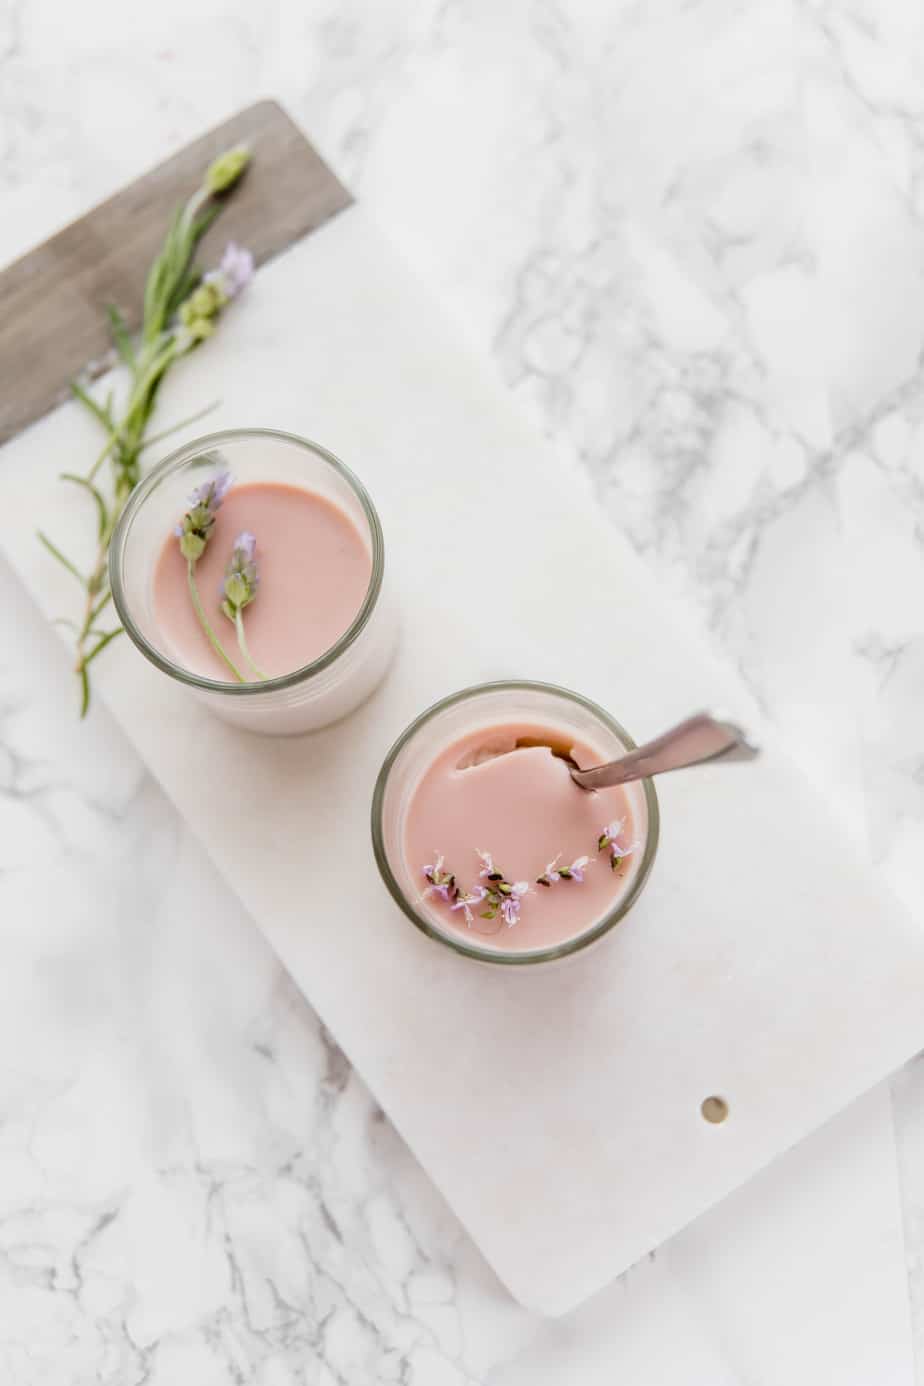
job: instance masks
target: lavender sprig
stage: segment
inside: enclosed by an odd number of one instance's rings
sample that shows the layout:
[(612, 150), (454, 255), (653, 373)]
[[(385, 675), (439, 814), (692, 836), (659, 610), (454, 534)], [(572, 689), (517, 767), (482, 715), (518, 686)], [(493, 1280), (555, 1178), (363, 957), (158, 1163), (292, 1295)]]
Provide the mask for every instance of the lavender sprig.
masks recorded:
[(252, 658), (246, 641), (243, 620), (243, 611), (255, 598), (259, 581), (259, 575), (256, 560), (256, 538), (251, 532), (243, 531), (236, 538), (224, 579), (219, 591), (222, 612), (235, 626), (239, 648), (244, 660), (259, 680), (264, 680), (268, 677), (256, 664)]
[(639, 844), (637, 840), (629, 844), (623, 843), (621, 839), (625, 828), (625, 818), (614, 821), (605, 827), (598, 840), (598, 852), (609, 851), (611, 869), (615, 871), (621, 866), (624, 859), (637, 851)]
[[(146, 434), (161, 385), (171, 366), (213, 333), (218, 316), (249, 280), (254, 267), (250, 253), (230, 244), (218, 268), (201, 279), (193, 261), (202, 236), (222, 209), (224, 198), (244, 173), (250, 157), (245, 146), (226, 151), (209, 166), (199, 188), (173, 216), (160, 251), (147, 274), (139, 336), (134, 339), (120, 311), (113, 305), (108, 310), (113, 346), (128, 372), (128, 389), (123, 406), (117, 410), (111, 393), (104, 402), (93, 397), (75, 380), (71, 391), (104, 431), (107, 442), (86, 474), (62, 474), (62, 479), (81, 487), (94, 503), (97, 517), (96, 550), (88, 573), (84, 573), (41, 531), (38, 537), (50, 554), (76, 578), (85, 593), (81, 619), (75, 623), (75, 669), (81, 689), (81, 716), (86, 715), (90, 700), (89, 665), (122, 628), (102, 630), (98, 623), (111, 598), (108, 580), (108, 548), (120, 515), (141, 474), (140, 461), (142, 449), (200, 418), (208, 408), (151, 437)], [(111, 485), (102, 487), (97, 475), (108, 460), (111, 464)]]
[(180, 551), (187, 560), (195, 563), (204, 552), (219, 509), (232, 484), (231, 473), (223, 472), (196, 487), (189, 499), (189, 508), (182, 521), (175, 526), (174, 533), (180, 540)]
[(187, 561), (187, 582), (192, 604), (200, 624), (211, 646), (240, 682), (247, 681), (225, 650), (207, 617), (202, 604), (195, 577), (195, 566), (204, 553), (212, 533), (217, 513), (232, 483), (230, 473), (222, 472), (196, 488), (189, 500), (190, 508), (175, 528), (174, 532), (179, 541), (180, 552)]

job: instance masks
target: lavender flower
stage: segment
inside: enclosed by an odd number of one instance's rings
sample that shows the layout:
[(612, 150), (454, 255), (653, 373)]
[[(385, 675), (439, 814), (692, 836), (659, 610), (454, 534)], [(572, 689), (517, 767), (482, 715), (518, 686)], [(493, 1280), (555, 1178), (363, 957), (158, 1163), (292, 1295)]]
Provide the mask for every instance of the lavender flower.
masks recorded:
[(589, 856), (581, 856), (574, 860), (569, 867), (558, 867), (561, 856), (560, 854), (546, 866), (545, 870), (536, 883), (547, 888), (561, 880), (572, 880), (583, 883), (587, 866), (591, 864)]
[(255, 556), (256, 546), (255, 536), (247, 530), (237, 535), (227, 567), (225, 577), (219, 589), (222, 612), (232, 621), (236, 621), (238, 614), (254, 599), (259, 581), (259, 575)]
[(199, 286), (180, 304), (178, 314), (182, 327), (177, 336), (177, 346), (181, 353), (189, 350), (214, 332), (216, 319), (229, 302), (250, 282), (254, 271), (254, 262), (251, 252), (231, 241), (226, 248), (219, 267), (205, 274)]
[(558, 868), (558, 863), (562, 857), (560, 852), (553, 861), (547, 864), (543, 873), (537, 880), (537, 884), (541, 885), (547, 888), (561, 880), (561, 873)]
[(605, 827), (598, 840), (598, 852), (609, 848), (611, 869), (616, 870), (620, 866), (624, 858), (634, 853), (640, 845), (638, 839), (630, 844), (625, 844), (620, 841), (625, 827), (625, 818), (613, 821)]
[(481, 875), (488, 877), (489, 886), (478, 885), (463, 893), (458, 886), (455, 875), (445, 869), (443, 854), (438, 854), (433, 862), (424, 866), (421, 871), (427, 883), (422, 898), (436, 897), (450, 906), (451, 911), (462, 910), (466, 924), (470, 927), (474, 924), (473, 907), (486, 902), (487, 907), (480, 917), (494, 919), (499, 913), (509, 928), (517, 922), (522, 897), (530, 890), (526, 881), (508, 883), (496, 869), (489, 853), (478, 851), (483, 867)]
[(222, 612), (235, 626), (239, 650), (245, 662), (257, 680), (264, 680), (269, 677), (254, 660), (249, 650), (244, 627), (243, 616), (244, 609), (254, 600), (259, 583), (259, 576), (256, 559), (256, 538), (250, 531), (242, 531), (235, 540), (223, 581), (218, 589)]
[(232, 477), (228, 471), (218, 473), (208, 481), (201, 484), (194, 490), (189, 499), (190, 508), (173, 531), (180, 540), (180, 550), (187, 560), (194, 563), (200, 558), (205, 549), (219, 509), (232, 484)]
[(472, 927), (474, 920), (472, 906), (479, 904), (486, 898), (488, 891), (483, 887), (477, 886), (465, 895), (459, 895), (455, 902), (450, 906), (453, 911), (461, 909), (464, 911), (464, 918), (468, 927)]
[(508, 881), (497, 867), (492, 856), (489, 852), (478, 849), (476, 853), (482, 864), (480, 877), (487, 880), (488, 885), (480, 888), (486, 907), (481, 913), (481, 918), (494, 919), (499, 913), (508, 927), (516, 923), (519, 916), (521, 901), (531, 888), (526, 881), (514, 882)]
[(432, 864), (426, 865), (422, 868), (422, 873), (429, 884), (422, 894), (424, 899), (434, 895), (450, 905), (459, 897), (459, 891), (454, 874), (444, 871), (444, 856), (440, 852)]
[(476, 854), (482, 862), (482, 868), (478, 875), (482, 878), (485, 878), (491, 881), (498, 881), (503, 879), (502, 874), (497, 869), (490, 853), (476, 848)]
[(189, 499), (190, 508), (175, 529), (182, 555), (187, 561), (187, 585), (196, 616), (210, 645), (239, 682), (247, 682), (246, 676), (230, 657), (213, 628), (203, 607), (195, 576), (195, 567), (205, 550), (213, 529), (217, 513), (232, 484), (231, 474), (224, 470), (196, 487)]
[(190, 498), (190, 505), (203, 505), (215, 513), (220, 508), (233, 483), (230, 472), (225, 471), (217, 473), (210, 481), (201, 483), (193, 492)]
[(254, 257), (248, 249), (241, 247), (234, 242), (228, 242), (218, 269), (210, 271), (204, 276), (203, 283), (216, 285), (228, 300), (233, 299), (252, 279), (254, 272)]
[(509, 893), (504, 894), (500, 904), (500, 912), (508, 928), (512, 927), (519, 919), (522, 898), (528, 893), (530, 888), (527, 882), (521, 881), (512, 884), (509, 888)]

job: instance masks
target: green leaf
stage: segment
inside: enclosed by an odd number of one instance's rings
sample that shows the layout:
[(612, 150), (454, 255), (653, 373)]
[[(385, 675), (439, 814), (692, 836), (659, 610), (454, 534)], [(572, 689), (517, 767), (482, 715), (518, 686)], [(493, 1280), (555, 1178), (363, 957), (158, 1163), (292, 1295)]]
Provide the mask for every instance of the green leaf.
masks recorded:
[(109, 437), (105, 446), (97, 457), (95, 461), (87, 475), (87, 481), (91, 480), (98, 472), (111, 453), (117, 442), (118, 438), (118, 434), (115, 430)]
[(132, 370), (135, 365), (135, 355), (129, 330), (122, 314), (115, 304), (108, 304), (107, 309), (111, 333), (118, 352), (124, 363)]
[(145, 286), (143, 322), (143, 339), (147, 344), (157, 340), (166, 320), (166, 312), (173, 288), (188, 260), (188, 252), (181, 264), (177, 264), (177, 244), (189, 236), (183, 232), (183, 208), (177, 208), (167, 230), (161, 251), (150, 267)]
[(71, 392), (95, 417), (108, 434), (115, 428), (109, 410), (100, 405), (75, 379), (70, 384)]
[(212, 206), (194, 220), (192, 230), (197, 243), (211, 226), (220, 214), (222, 209), (222, 204), (219, 203)]
[(76, 567), (53, 543), (42, 531), (37, 531), (37, 537), (44, 546), (76, 579), (85, 590), (87, 586), (86, 580)]
[(80, 486), (91, 494), (97, 508), (98, 520), (98, 538), (102, 538), (108, 523), (108, 510), (105, 499), (97, 488), (86, 478), (75, 474), (65, 473), (60, 475), (62, 480), (68, 481)]
[(201, 281), (201, 273), (196, 269), (188, 269), (177, 283), (171, 295), (167, 316), (172, 317), (179, 310), (181, 306), (197, 287)]

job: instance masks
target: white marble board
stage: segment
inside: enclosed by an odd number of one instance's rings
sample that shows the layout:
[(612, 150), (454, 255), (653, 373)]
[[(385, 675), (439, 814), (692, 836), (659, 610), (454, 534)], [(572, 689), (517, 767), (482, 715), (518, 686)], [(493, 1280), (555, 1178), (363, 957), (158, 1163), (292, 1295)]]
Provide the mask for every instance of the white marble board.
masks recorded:
[[(383, 893), (372, 862), (367, 825), (371, 784), (388, 743), (431, 698), (485, 677), (522, 676), (556, 679), (595, 696), (641, 736), (700, 704), (720, 702), (752, 723), (758, 715), (733, 675), (716, 661), (593, 506), (585, 487), (528, 429), (489, 372), (470, 357), (364, 212), (354, 207), (261, 271), (233, 324), (177, 377), (171, 398), (178, 415), (221, 390), (214, 426), (275, 425), (319, 438), (359, 470), (377, 499), (404, 608), (404, 644), (387, 686), (352, 720), (311, 739), (272, 743), (229, 731), (149, 668), (125, 642), (99, 670), (97, 687), (507, 1285), (524, 1302), (547, 1313), (563, 1313), (711, 1205), (921, 1046), (924, 941), (859, 860), (825, 805), (771, 744), (758, 768), (713, 767), (662, 783), (663, 838), (657, 873), (632, 919), (590, 959), (513, 978), (468, 964), (418, 937)], [(79, 546), (86, 515), (64, 506), (54, 478), (66, 459), (92, 443), (85, 419), (66, 405), (3, 449), (0, 482), (7, 555), (47, 615), (65, 612), (74, 594), (30, 537), (35, 515), (53, 512), (58, 536)], [(698, 1104), (713, 1091), (729, 1099), (732, 1116), (721, 1128), (702, 1122)], [(246, 816), (221, 809), (233, 797)]]

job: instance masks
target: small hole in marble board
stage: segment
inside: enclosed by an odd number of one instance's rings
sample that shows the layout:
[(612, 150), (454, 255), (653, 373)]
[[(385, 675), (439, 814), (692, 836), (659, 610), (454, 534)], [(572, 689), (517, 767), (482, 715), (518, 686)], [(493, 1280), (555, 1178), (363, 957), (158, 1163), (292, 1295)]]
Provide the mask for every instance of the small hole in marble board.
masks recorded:
[(729, 1105), (723, 1097), (713, 1095), (706, 1098), (701, 1105), (701, 1114), (705, 1120), (711, 1124), (719, 1124), (725, 1121), (729, 1114)]

